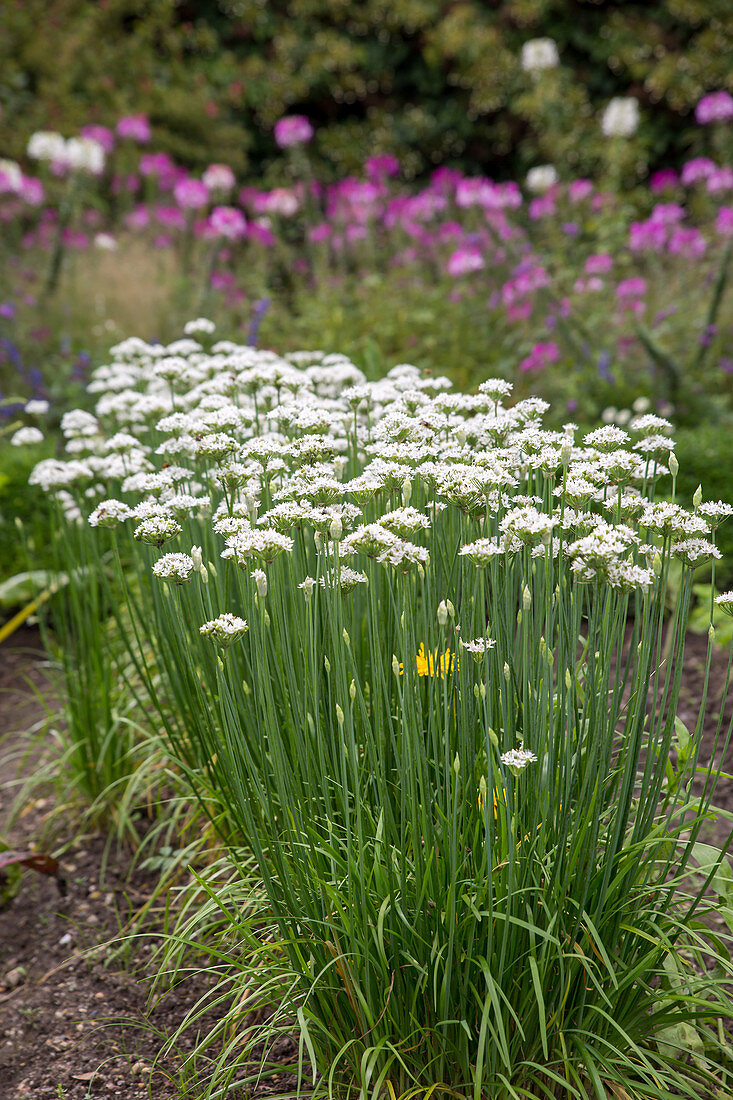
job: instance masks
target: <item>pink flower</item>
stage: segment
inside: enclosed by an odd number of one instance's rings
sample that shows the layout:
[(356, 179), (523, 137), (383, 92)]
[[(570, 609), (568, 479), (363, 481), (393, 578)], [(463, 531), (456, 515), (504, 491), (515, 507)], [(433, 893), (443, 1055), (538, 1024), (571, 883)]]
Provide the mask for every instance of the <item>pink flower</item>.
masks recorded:
[(589, 256), (586, 261), (584, 267), (585, 272), (590, 275), (596, 275), (608, 273), (613, 268), (613, 258), (608, 252)]
[(173, 190), (175, 200), (182, 209), (191, 210), (199, 209), (207, 205), (209, 200), (209, 190), (202, 181), (191, 178), (185, 178), (176, 183)]
[(23, 176), (18, 192), (19, 197), (30, 206), (40, 206), (44, 200), (44, 190), (42, 182), (35, 178)]
[(368, 179), (373, 182), (379, 182), (385, 177), (394, 177), (400, 172), (400, 163), (397, 158), (389, 154), (384, 154), (367, 158), (365, 165), (365, 169)]
[(232, 190), (235, 184), (235, 177), (233, 171), (228, 165), (222, 164), (212, 164), (203, 172), (202, 181), (207, 188), (212, 192), (217, 191), (227, 193)]
[(571, 202), (578, 202), (583, 200), (591, 195), (593, 191), (593, 185), (590, 180), (584, 179), (579, 179), (571, 182), (568, 186), (568, 197)]
[(673, 254), (679, 254), (689, 258), (698, 258), (706, 252), (707, 242), (698, 229), (692, 228), (676, 227), (672, 232), (668, 244), (668, 251)]
[(127, 138), (142, 144), (147, 143), (151, 137), (151, 130), (149, 122), (146, 116), (142, 114), (126, 116), (118, 120), (116, 129), (118, 136), (122, 138)]
[(683, 166), (681, 174), (681, 182), (686, 186), (707, 178), (711, 173), (715, 172), (717, 166), (713, 161), (705, 157), (698, 157), (686, 162)]
[(646, 281), (640, 277), (632, 277), (619, 283), (616, 288), (616, 296), (623, 301), (635, 297), (639, 297), (646, 293), (647, 287)]
[(529, 355), (519, 362), (519, 370), (524, 372), (539, 371), (544, 369), (549, 365), (556, 362), (560, 359), (560, 349), (556, 342), (551, 341), (537, 343), (532, 349)]
[(242, 239), (246, 234), (246, 228), (247, 224), (244, 216), (241, 211), (234, 207), (218, 206), (213, 209), (208, 220), (208, 226), (213, 235), (233, 241)]
[(733, 189), (733, 168), (729, 167), (723, 167), (717, 169), (707, 177), (706, 186), (708, 193), (714, 194)]
[(155, 211), (156, 220), (165, 228), (170, 229), (181, 229), (185, 227), (185, 217), (182, 211), (179, 207), (165, 206), (158, 206)]
[(726, 91), (722, 90), (704, 95), (696, 106), (695, 113), (696, 120), (701, 126), (713, 122), (733, 120), (733, 97)]
[(667, 168), (658, 171), (652, 174), (649, 181), (649, 187), (651, 192), (655, 194), (665, 190), (673, 188), (677, 186), (679, 182), (679, 177), (677, 173), (674, 169)]
[(720, 207), (716, 223), (716, 232), (722, 236), (729, 237), (733, 237), (733, 207)]
[(447, 272), (454, 277), (462, 276), (480, 270), (485, 266), (483, 257), (479, 249), (471, 244), (458, 248), (449, 258), (447, 264)]
[(91, 124), (83, 127), (80, 132), (81, 137), (93, 140), (102, 146), (106, 154), (112, 153), (115, 143), (115, 136), (113, 132), (106, 127), (99, 125)]
[(309, 229), (308, 234), (310, 241), (317, 244), (328, 240), (332, 232), (331, 226), (327, 223), (324, 222)]
[(140, 205), (125, 215), (124, 222), (126, 227), (132, 230), (139, 230), (144, 229), (148, 226), (150, 219), (150, 214), (148, 209), (145, 205)]
[(276, 238), (267, 224), (267, 218), (254, 221), (249, 221), (247, 228), (247, 236), (259, 244), (265, 247), (273, 247), (276, 243)]
[(309, 142), (312, 138), (314, 133), (313, 127), (307, 118), (301, 115), (294, 115), (281, 118), (274, 126), (274, 138), (280, 148), (285, 148)]
[(292, 190), (285, 188), (276, 188), (269, 192), (263, 192), (256, 195), (253, 200), (254, 211), (258, 214), (275, 214), (284, 217), (291, 217), (298, 211), (300, 204), (298, 199)]
[(538, 220), (545, 217), (552, 216), (556, 213), (556, 207), (554, 194), (552, 190), (548, 190), (545, 194), (530, 201), (528, 208), (528, 213), (531, 220)]

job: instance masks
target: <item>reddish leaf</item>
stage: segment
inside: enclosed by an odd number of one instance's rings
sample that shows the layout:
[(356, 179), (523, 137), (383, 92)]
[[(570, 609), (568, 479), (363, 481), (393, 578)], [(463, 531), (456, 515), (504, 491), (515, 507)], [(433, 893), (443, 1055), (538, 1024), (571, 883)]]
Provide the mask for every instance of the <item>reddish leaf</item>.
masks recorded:
[(39, 872), (56, 878), (59, 889), (62, 895), (65, 891), (65, 882), (60, 873), (59, 864), (57, 860), (47, 854), (28, 851), (22, 852), (12, 850), (0, 851), (0, 871), (6, 867), (14, 865), (21, 865), (35, 870)]

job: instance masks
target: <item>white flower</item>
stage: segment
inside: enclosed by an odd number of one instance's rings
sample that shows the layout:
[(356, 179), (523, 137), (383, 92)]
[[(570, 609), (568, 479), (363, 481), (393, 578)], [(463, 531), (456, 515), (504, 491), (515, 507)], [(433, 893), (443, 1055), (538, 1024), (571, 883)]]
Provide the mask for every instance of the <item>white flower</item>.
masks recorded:
[(559, 64), (559, 56), (557, 46), (553, 39), (546, 37), (528, 40), (523, 44), (521, 52), (521, 67), (526, 72), (536, 72), (555, 67)]
[(485, 653), (495, 647), (496, 643), (495, 639), (484, 637), (471, 640), (467, 640), (461, 639), (459, 644), (471, 655), (477, 663), (481, 662)]
[(90, 515), (88, 522), (93, 527), (103, 527), (112, 528), (132, 517), (134, 513), (128, 505), (115, 499), (107, 499), (99, 504)]
[(170, 553), (164, 555), (155, 562), (152, 569), (154, 575), (160, 579), (172, 581), (177, 584), (182, 584), (189, 580), (194, 569), (194, 563), (191, 556), (181, 553)]
[(103, 251), (115, 251), (118, 247), (118, 243), (115, 237), (108, 233), (100, 232), (94, 236), (94, 246)]
[(72, 137), (66, 142), (62, 161), (73, 171), (81, 171), (100, 176), (104, 168), (105, 162), (105, 151), (102, 145), (93, 139)]
[(728, 615), (733, 616), (733, 591), (729, 591), (716, 596), (714, 603), (722, 609)]
[(5, 177), (9, 191), (17, 193), (21, 188), (23, 181), (23, 174), (17, 162), (4, 158), (0, 158), (0, 175)]
[(514, 774), (518, 775), (520, 771), (527, 767), (531, 763), (537, 761), (537, 756), (529, 750), (524, 749), (523, 743), (518, 749), (512, 749), (502, 754), (500, 758), (503, 765), (511, 769)]
[(184, 327), (184, 333), (187, 335), (203, 334), (210, 335), (215, 331), (216, 326), (214, 322), (205, 318), (200, 318), (187, 322)]
[(248, 629), (248, 624), (245, 620), (229, 612), (221, 613), (217, 618), (201, 624), (200, 635), (210, 638), (221, 646), (225, 648), (243, 636)]
[(32, 399), (26, 403), (24, 412), (29, 415), (45, 415), (49, 410), (49, 402), (41, 399)]
[(33, 159), (59, 162), (63, 162), (65, 157), (66, 143), (62, 135), (55, 132), (40, 131), (34, 133), (29, 140), (27, 148), (27, 155)]
[(603, 427), (597, 429), (587, 434), (584, 438), (584, 443), (588, 446), (601, 451), (611, 451), (629, 442), (629, 436), (623, 429), (612, 424), (608, 424)]
[[(362, 572), (354, 570), (341, 564), (338, 570), (332, 569), (320, 577), (319, 582), (323, 588), (332, 588), (338, 585), (343, 595), (349, 594), (358, 584), (368, 584), (368, 577)], [(308, 584), (313, 578), (307, 578), (298, 586), (306, 592), (306, 598), (309, 598), (309, 593), (312, 589)]]
[(688, 566), (695, 568), (712, 559), (720, 559), (722, 555), (712, 542), (703, 538), (690, 538), (677, 543), (673, 543), (671, 547), (672, 554), (685, 562)]
[(13, 435), (10, 440), (11, 445), (18, 447), (38, 443), (44, 440), (44, 434), (37, 428), (30, 426), (24, 426), (17, 430)]
[(159, 547), (181, 532), (181, 526), (172, 516), (163, 514), (146, 519), (134, 530), (134, 538), (138, 541), (144, 541)]
[(262, 599), (267, 595), (268, 587), (267, 577), (264, 571), (258, 568), (252, 571), (250, 575), (255, 582), (258, 594)]
[(485, 567), (493, 557), (503, 557), (506, 547), (495, 539), (481, 538), (472, 543), (464, 544), (459, 551), (459, 556), (467, 556), (479, 567)]
[(607, 137), (631, 137), (637, 130), (640, 118), (639, 111), (639, 101), (634, 97), (614, 97), (610, 101), (604, 111), (601, 122), (602, 133)]
[(527, 174), (526, 181), (526, 186), (530, 192), (538, 194), (544, 193), (558, 182), (558, 174), (553, 165), (541, 165), (531, 168)]

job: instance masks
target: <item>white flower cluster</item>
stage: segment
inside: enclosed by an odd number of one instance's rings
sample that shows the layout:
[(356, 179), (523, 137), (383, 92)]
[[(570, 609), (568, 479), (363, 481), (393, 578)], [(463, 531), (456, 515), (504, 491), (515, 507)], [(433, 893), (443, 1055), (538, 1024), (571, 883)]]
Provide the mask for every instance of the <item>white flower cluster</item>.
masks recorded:
[(225, 648), (242, 637), (248, 631), (248, 624), (244, 619), (226, 611), (214, 619), (206, 622), (200, 626), (200, 634), (211, 639), (218, 644)]
[[(575, 443), (575, 425), (553, 432), (542, 425), (547, 403), (530, 397), (507, 406), (512, 384), (488, 378), (474, 395), (453, 392), (449, 380), (424, 375), (418, 368), (403, 363), (372, 383), (345, 357), (311, 351), (282, 357), (220, 339), (206, 351), (195, 336), (212, 337), (211, 324), (201, 319), (189, 324), (186, 337), (162, 347), (132, 337), (112, 348), (111, 361), (95, 370), (88, 388), (96, 403), (92, 411), (72, 410), (61, 420), (67, 455), (38, 463), (30, 480), (56, 495), (66, 515), (84, 515), (93, 526), (132, 525), (135, 539), (174, 550), (156, 561), (154, 575), (181, 583), (191, 578), (195, 566), (178, 545), (218, 545), (220, 556), (248, 573), (260, 594), (271, 587), (284, 568), (309, 599), (328, 598), (328, 591), (354, 592), (383, 567), (391, 583), (414, 584), (446, 556), (441, 533), (452, 528), (457, 568), (501, 570), (517, 555), (551, 561), (574, 581), (642, 592), (653, 584), (655, 555), (668, 545), (687, 568), (718, 555), (708, 536), (733, 511), (723, 502), (698, 503), (693, 512), (654, 499), (656, 483), (668, 474), (671, 425), (642, 409), (621, 428), (610, 423)], [(490, 639), (461, 642), (464, 651), (482, 659)]]
[(633, 136), (637, 129), (640, 121), (639, 102), (635, 97), (614, 97), (609, 102), (603, 113), (601, 124), (603, 134), (607, 137), (621, 137), (625, 138)]
[(534, 73), (555, 67), (559, 64), (559, 56), (557, 45), (553, 39), (546, 37), (528, 40), (523, 44), (521, 52), (521, 67), (526, 72)]

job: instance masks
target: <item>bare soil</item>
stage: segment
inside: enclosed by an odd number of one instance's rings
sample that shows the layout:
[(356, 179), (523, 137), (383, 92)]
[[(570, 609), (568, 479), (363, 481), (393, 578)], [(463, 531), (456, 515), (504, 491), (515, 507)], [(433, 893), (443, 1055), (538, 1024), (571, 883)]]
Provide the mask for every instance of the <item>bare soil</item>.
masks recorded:
[[(65, 846), (61, 862), (65, 894), (55, 880), (26, 869), (17, 895), (0, 913), (0, 1100), (80, 1100), (107, 1096), (128, 1100), (149, 1096), (161, 1100), (181, 1096), (179, 1069), (195, 1037), (185, 1035), (172, 1055), (162, 1060), (158, 1054), (165, 1039), (177, 1030), (186, 1012), (205, 991), (205, 979), (183, 984), (151, 1006), (148, 996), (152, 974), (146, 968), (146, 953), (152, 946), (143, 942), (130, 959), (116, 951), (120, 931), (148, 900), (158, 879), (131, 870), (128, 856), (107, 850), (105, 837), (83, 837)], [(43, 701), (34, 691), (48, 691), (43, 650), (36, 630), (20, 631), (0, 648), (0, 836), (14, 849), (28, 849), (40, 834), (51, 805), (44, 797), (29, 804), (8, 835), (3, 829), (13, 797), (18, 755), (32, 743), (27, 732), (45, 716)], [(679, 715), (690, 729), (694, 728), (704, 672), (707, 638), (689, 635)], [(709, 758), (714, 742), (718, 708), (725, 680), (727, 653), (714, 652), (707, 723), (703, 732), (702, 762)], [(722, 780), (715, 801), (733, 812), (733, 781)], [(706, 841), (724, 843), (731, 831), (727, 823), (706, 826)], [(286, 1072), (262, 1088), (260, 1095), (285, 1088), (295, 1080)], [(284, 1064), (292, 1057), (293, 1046), (286, 1043), (280, 1052)], [(726, 699), (726, 722), (731, 720), (733, 690)], [(30, 754), (23, 769), (28, 775), (38, 763)], [(723, 766), (733, 772), (733, 745)]]

